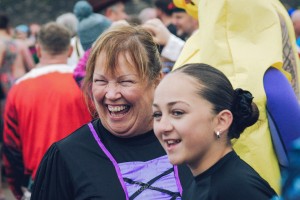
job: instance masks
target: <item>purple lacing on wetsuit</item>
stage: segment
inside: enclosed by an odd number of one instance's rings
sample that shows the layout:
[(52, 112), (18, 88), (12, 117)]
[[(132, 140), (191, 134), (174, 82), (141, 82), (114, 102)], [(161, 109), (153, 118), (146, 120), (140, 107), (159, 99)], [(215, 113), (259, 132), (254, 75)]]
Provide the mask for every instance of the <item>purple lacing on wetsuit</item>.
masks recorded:
[(178, 168), (175, 164), (174, 168), (174, 172), (177, 186), (179, 190), (181, 196), (182, 196), (182, 192), (183, 190), (180, 182), (178, 170)]
[(126, 188), (125, 183), (122, 176), (120, 169), (116, 161), (110, 153), (103, 144), (97, 134), (92, 124), (90, 122), (88, 125), (93, 135), (99, 146), (106, 155), (110, 160), (113, 164), (114, 166), (118, 177), (124, 191), (125, 192), (126, 200), (129, 200), (128, 193)]
[[(96, 132), (91, 122), (88, 125), (93, 135), (99, 146), (106, 155), (110, 160), (113, 164), (117, 173), (119, 180), (125, 193), (126, 199), (127, 200), (129, 200), (129, 197), (125, 182), (122, 175), (121, 170), (117, 162), (116, 161), (101, 141)], [(180, 182), (178, 170), (178, 168), (175, 164), (174, 169), (174, 174), (176, 182), (177, 187), (181, 196), (182, 196), (182, 192), (183, 190)]]

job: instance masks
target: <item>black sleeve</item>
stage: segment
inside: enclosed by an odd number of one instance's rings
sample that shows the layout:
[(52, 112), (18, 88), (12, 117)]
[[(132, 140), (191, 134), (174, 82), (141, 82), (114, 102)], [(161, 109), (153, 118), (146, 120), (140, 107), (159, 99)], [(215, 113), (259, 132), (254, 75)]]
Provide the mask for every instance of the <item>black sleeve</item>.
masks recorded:
[(52, 199), (59, 200), (74, 199), (72, 192), (72, 184), (70, 176), (66, 165), (62, 157), (60, 152), (55, 143), (49, 148), (49, 149), (43, 158), (38, 169), (33, 185), (32, 192), (31, 200), (54, 200)]

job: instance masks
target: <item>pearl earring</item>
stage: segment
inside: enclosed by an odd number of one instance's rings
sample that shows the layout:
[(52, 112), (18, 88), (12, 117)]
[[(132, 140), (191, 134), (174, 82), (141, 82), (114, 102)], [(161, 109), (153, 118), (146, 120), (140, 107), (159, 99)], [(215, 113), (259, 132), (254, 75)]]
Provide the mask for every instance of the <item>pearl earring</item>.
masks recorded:
[(220, 137), (220, 133), (222, 132), (218, 131), (217, 130), (216, 135), (219, 140)]

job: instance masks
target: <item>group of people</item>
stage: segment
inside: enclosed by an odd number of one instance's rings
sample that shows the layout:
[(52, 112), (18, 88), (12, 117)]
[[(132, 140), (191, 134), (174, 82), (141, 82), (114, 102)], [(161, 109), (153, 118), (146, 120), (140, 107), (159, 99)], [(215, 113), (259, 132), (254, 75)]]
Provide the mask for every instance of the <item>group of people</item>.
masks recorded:
[[(257, 110), (252, 101), (252, 97), (250, 93), (241, 89), (234, 91), (228, 80), (222, 73), (210, 66), (202, 64), (183, 66), (182, 70), (175, 71), (161, 81), (161, 64), (156, 45), (150, 33), (138, 26), (119, 25), (109, 29), (100, 36), (92, 47), (83, 84), (83, 88), (87, 101), (91, 103), (91, 113), (95, 113), (97, 117), (64, 139), (52, 145), (44, 156), (34, 181), (31, 199), (179, 199), (186, 194), (186, 199), (208, 198), (216, 199), (225, 195), (224, 199), (268, 199), (277, 193), (255, 171), (235, 154), (230, 145), (230, 138), (238, 138), (240, 133), (247, 127), (255, 123), (258, 118)], [(209, 181), (214, 177), (221, 178), (216, 186), (214, 181)], [(228, 192), (239, 187), (239, 193)], [(204, 180), (200, 176), (209, 173)], [(215, 85), (216, 78), (220, 81), (219, 85)], [(223, 92), (228, 96), (225, 103)], [(223, 172), (227, 175), (222, 178)], [(243, 111), (244, 106), (248, 112)], [(233, 175), (238, 171), (238, 176)], [(191, 187), (191, 183), (197, 184)], [(191, 169), (189, 173), (187, 166)]]
[[(250, 33), (254, 35), (233, 34), (232, 28), (236, 31), (253, 28), (252, 26), (236, 28), (242, 15), (245, 21), (254, 16), (247, 10), (242, 11), (235, 9), (244, 2), (231, 0), (219, 6), (212, 1), (206, 0), (201, 2), (195, 1), (176, 0), (167, 4), (167, 9), (177, 9), (186, 14), (194, 14), (199, 9), (208, 9), (191, 17), (194, 22), (188, 39), (180, 37), (178, 31), (174, 32), (170, 22), (165, 16), (158, 19), (150, 19), (144, 23), (138, 25), (118, 20), (129, 19), (125, 12), (121, 15), (111, 14), (119, 8), (123, 12), (124, 1), (101, 1), (100, 6), (97, 2), (77, 1), (73, 11), (78, 23), (74, 35), (63, 24), (67, 22), (62, 18), (42, 26), (37, 37), (36, 51), (40, 62), (25, 75), (15, 81), (7, 96), (4, 114), (3, 159), (8, 183), (17, 199), (49, 200), (84, 199), (175, 199), (197, 200), (201, 199), (264, 200), (276, 199), (280, 192), (278, 188), (280, 177), (279, 167), (281, 156), (273, 148), (267, 114), (265, 108), (276, 124), (278, 135), (286, 133), (286, 124), (294, 127), (287, 131), (294, 131), (281, 147), (288, 149), (292, 146), (291, 141), (300, 134), (298, 126), (291, 124), (300, 118), (300, 110), (296, 94), (297, 84), (297, 71), (293, 71), (294, 87), (288, 81), (289, 76), (281, 66), (272, 63), (283, 53), (282, 48), (268, 47), (267, 62), (259, 60), (258, 65), (248, 70), (248, 59), (241, 53), (239, 58), (234, 50), (249, 48), (256, 51), (250, 57), (255, 60), (260, 58), (271, 38), (262, 37), (272, 33), (274, 37), (281, 36), (279, 17), (267, 2), (258, 4), (256, 0), (248, 3), (250, 8), (260, 8), (268, 18), (256, 23), (256, 28), (261, 30), (270, 24), (275, 25), (266, 32)], [(281, 90), (285, 91), (293, 110), (290, 122), (284, 122), (278, 115), (278, 104), (275, 100)], [(71, 37), (79, 41), (83, 51), (77, 58), (75, 69), (67, 64), (73, 52)], [(163, 69), (165, 60), (176, 62), (165, 77)], [(227, 44), (222, 40), (228, 37), (225, 27), (229, 29), (234, 37)], [(107, 9), (102, 14), (94, 13), (104, 4)], [(268, 161), (276, 162), (272, 169), (266, 167), (271, 163), (261, 164)], [(223, 20), (230, 20), (231, 26), (224, 27)], [(230, 10), (232, 18), (221, 18)], [(190, 43), (196, 39), (200, 41), (198, 46)], [(274, 80), (282, 87), (274, 89)], [(206, 20), (216, 20), (215, 27)], [(212, 50), (209, 46), (215, 47), (217, 39), (219, 48)], [(257, 41), (259, 49), (250, 45)], [(231, 47), (231, 60), (227, 56), (230, 52), (227, 47)], [(266, 151), (259, 156), (255, 153), (262, 150)], [(257, 83), (250, 80), (255, 78), (262, 81)], [(163, 56), (172, 50), (171, 57)], [(157, 8), (162, 5), (157, 0), (155, 4)], [(211, 8), (216, 12), (208, 14)], [(243, 152), (241, 146), (248, 147)], [(190, 54), (197, 48), (201, 50)], [(211, 38), (216, 34), (218, 38)]]

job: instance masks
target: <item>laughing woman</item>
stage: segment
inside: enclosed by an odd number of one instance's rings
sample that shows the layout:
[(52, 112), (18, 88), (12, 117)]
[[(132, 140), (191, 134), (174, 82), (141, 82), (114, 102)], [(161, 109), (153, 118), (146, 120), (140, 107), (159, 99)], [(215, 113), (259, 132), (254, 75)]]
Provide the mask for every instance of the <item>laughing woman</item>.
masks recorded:
[(241, 89), (234, 90), (231, 84), (222, 72), (212, 67), (205, 64), (188, 64), (167, 75), (158, 86), (155, 93), (153, 106), (154, 126), (155, 133), (167, 153), (171, 163), (176, 165), (186, 163), (191, 170), (194, 177), (194, 181), (192, 185), (188, 190), (184, 191), (183, 199), (190, 200), (251, 200), (255, 199), (264, 200), (268, 200), (276, 193), (265, 180), (260, 177), (258, 173), (245, 162), (241, 160), (232, 148), (230, 141), (233, 138), (238, 138), (243, 130), (257, 121), (259, 115), (257, 107), (252, 101), (252, 94)]
[(133, 199), (137, 200), (158, 199), (181, 199), (181, 192), (192, 178), (192, 174), (186, 166), (174, 166), (170, 163), (164, 150), (155, 136), (153, 130), (152, 103), (155, 89), (161, 78), (161, 65), (157, 49), (151, 35), (140, 27), (123, 26), (115, 26), (101, 35), (92, 48), (83, 85), (88, 102), (92, 103), (91, 110), (97, 116), (95, 120), (88, 124), (83, 126), (68, 137), (56, 143), (48, 150), (41, 163), (34, 182), (32, 200), (88, 200), (114, 200)]

